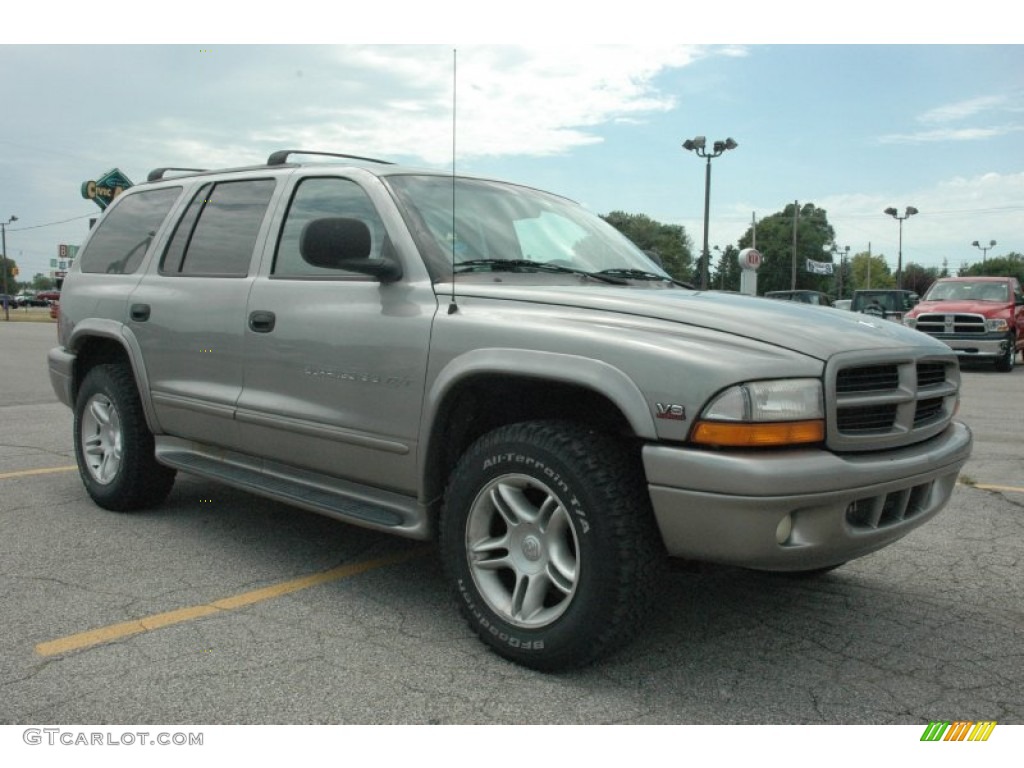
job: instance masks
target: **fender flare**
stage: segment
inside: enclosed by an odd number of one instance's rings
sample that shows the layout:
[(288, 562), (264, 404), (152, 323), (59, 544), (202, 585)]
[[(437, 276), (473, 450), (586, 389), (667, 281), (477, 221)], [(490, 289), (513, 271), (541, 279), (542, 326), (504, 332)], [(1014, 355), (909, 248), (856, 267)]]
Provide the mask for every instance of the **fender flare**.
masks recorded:
[[(123, 349), (131, 365), (137, 389), (148, 426), (154, 434), (162, 433), (151, 398), (148, 377), (140, 345), (132, 330), (122, 322), (110, 319), (90, 318), (76, 323), (65, 345), (66, 350), (77, 357), (80, 351), (90, 339), (101, 338), (114, 342)], [(75, 393), (79, 385), (76, 366), (76, 379), (74, 383)]]

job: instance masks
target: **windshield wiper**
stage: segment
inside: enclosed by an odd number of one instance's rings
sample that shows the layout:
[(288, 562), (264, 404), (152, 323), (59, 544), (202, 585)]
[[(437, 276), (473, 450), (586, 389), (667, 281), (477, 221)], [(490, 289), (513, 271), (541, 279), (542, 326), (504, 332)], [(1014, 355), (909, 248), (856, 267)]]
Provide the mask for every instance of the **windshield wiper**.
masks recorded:
[(674, 279), (668, 276), (637, 269), (623, 268), (604, 269), (596, 275), (609, 275), (628, 279), (669, 282), (675, 285), (693, 290), (694, 286), (688, 283)]
[(602, 272), (596, 273), (560, 265), (521, 259), (477, 259), (460, 262), (456, 266), (456, 272), (462, 272), (473, 271), (472, 267), (481, 266), (491, 267), (491, 271), (510, 271), (531, 270), (551, 273), (572, 274), (579, 275), (618, 285), (626, 285), (626, 281), (618, 276)]

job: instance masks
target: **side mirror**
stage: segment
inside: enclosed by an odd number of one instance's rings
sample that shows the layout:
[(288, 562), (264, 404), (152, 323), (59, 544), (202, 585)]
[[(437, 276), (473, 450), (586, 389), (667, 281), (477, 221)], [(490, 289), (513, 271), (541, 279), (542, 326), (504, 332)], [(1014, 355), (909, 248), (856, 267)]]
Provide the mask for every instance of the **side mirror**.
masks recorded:
[(300, 236), (300, 253), (306, 262), (317, 267), (349, 271), (372, 276), (384, 282), (393, 282), (402, 276), (401, 266), (391, 258), (370, 258), (372, 243), (370, 231), (365, 222), (357, 219), (337, 217), (313, 219), (304, 226)]

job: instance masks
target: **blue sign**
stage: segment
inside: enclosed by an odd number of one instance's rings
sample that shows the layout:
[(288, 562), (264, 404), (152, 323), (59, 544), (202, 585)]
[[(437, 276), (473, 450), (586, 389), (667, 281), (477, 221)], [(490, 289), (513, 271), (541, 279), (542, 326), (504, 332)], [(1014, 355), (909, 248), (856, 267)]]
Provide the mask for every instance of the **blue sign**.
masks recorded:
[(134, 185), (119, 169), (115, 168), (108, 171), (95, 181), (87, 181), (82, 183), (81, 192), (83, 198), (93, 200), (101, 209), (105, 209), (119, 194)]

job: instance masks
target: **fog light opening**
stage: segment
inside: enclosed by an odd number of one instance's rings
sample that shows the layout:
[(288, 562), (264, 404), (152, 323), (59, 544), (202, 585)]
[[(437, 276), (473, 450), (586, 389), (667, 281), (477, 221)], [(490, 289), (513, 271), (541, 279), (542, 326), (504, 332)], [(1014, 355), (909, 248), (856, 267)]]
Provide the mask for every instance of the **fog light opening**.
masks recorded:
[(776, 530), (776, 540), (779, 545), (784, 545), (789, 539), (791, 535), (793, 527), (792, 514), (787, 514), (779, 523)]

